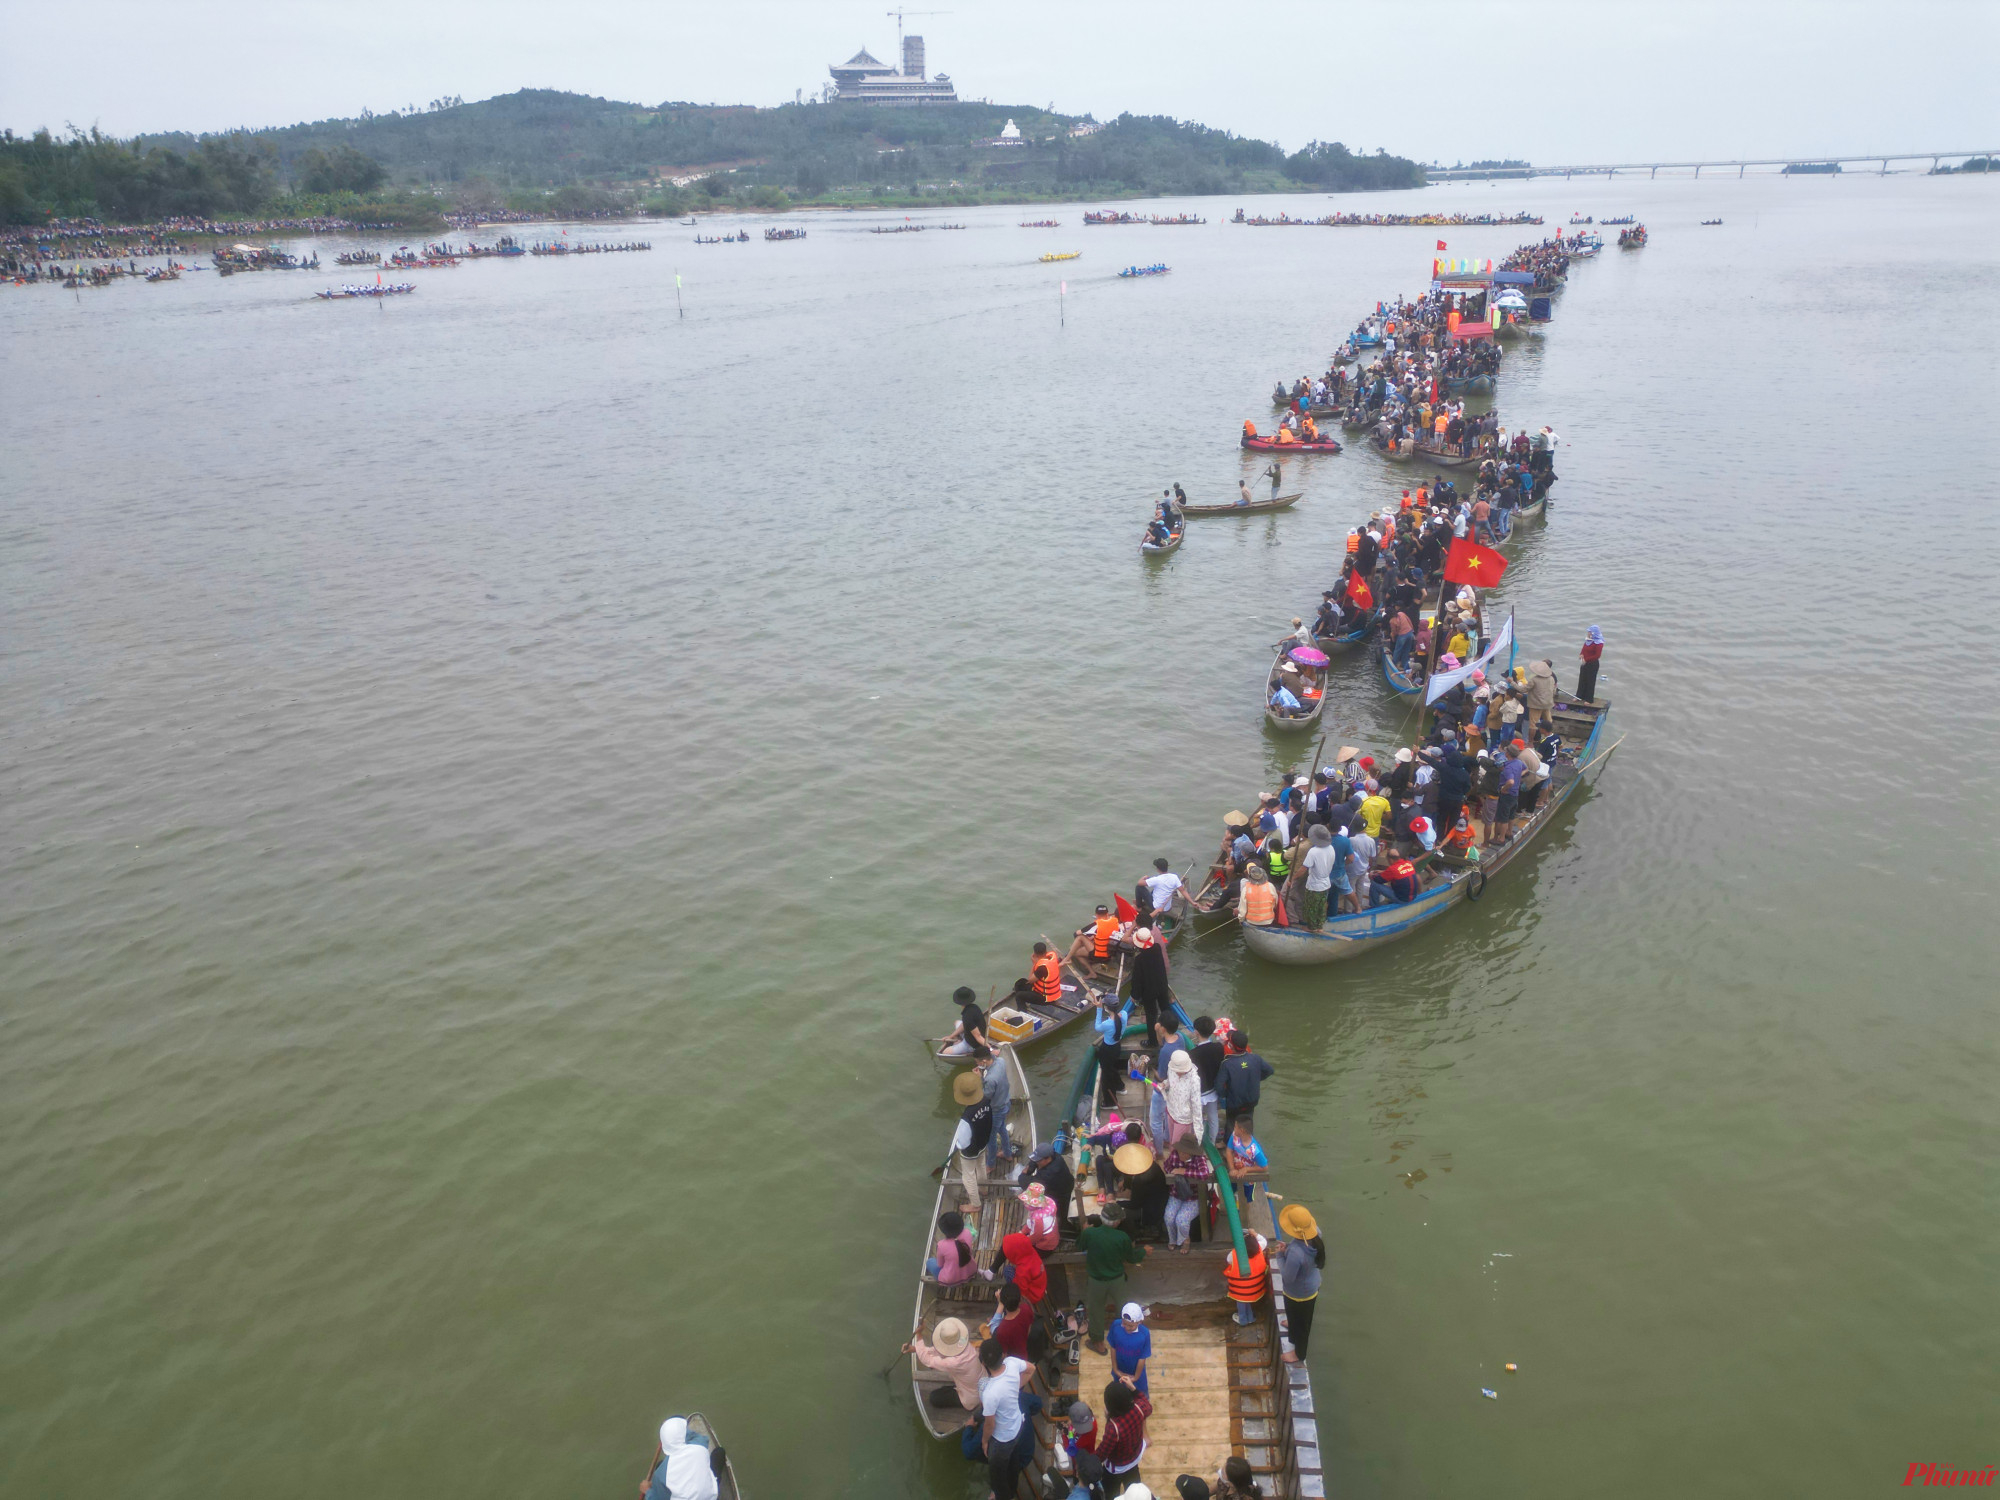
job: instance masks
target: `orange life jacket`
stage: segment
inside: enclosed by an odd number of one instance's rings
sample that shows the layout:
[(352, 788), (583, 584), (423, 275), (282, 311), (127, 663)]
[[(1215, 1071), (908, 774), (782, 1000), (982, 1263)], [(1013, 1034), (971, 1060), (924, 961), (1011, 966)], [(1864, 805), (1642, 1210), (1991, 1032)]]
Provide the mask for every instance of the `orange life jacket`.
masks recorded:
[(1255, 424), (1250, 420), (1246, 419), (1243, 424), (1243, 431), (1246, 438), (1256, 438), (1258, 434)]
[(1270, 925), (1274, 917), (1276, 901), (1275, 893), (1268, 883), (1249, 882), (1243, 886), (1244, 914), (1243, 921), (1253, 925)]
[(1059, 1003), (1061, 990), (1061, 963), (1058, 955), (1051, 953), (1034, 957), (1031, 966), (1034, 985), (1040, 999), (1047, 1003)]
[(1093, 947), (1094, 956), (1100, 959), (1108, 958), (1112, 938), (1120, 924), (1115, 916), (1107, 915), (1093, 919), (1094, 932)]
[(1350, 555), (1356, 554), (1359, 549), (1359, 532), (1349, 532), (1346, 543), (1346, 552)]
[(1225, 1262), (1224, 1273), (1229, 1296), (1232, 1301), (1254, 1303), (1263, 1297), (1268, 1277), (1268, 1266), (1265, 1252), (1260, 1248), (1252, 1253), (1247, 1274), (1238, 1273), (1237, 1251), (1232, 1247)]

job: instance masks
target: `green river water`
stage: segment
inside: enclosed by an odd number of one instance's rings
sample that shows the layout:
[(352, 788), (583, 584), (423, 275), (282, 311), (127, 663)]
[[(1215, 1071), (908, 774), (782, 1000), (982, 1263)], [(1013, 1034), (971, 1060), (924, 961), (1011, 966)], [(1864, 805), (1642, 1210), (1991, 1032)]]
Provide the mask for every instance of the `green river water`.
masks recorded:
[[(631, 1495), (664, 1414), (699, 1407), (719, 1426), (752, 1500), (975, 1494), (979, 1476), (921, 1431), (904, 1381), (877, 1378), (903, 1338), (950, 1102), (918, 1039), (949, 1023), (954, 985), (1008, 986), (1037, 934), (1065, 932), (1162, 854), (1185, 866), (1298, 751), (1261, 724), (1266, 648), (1332, 577), (1345, 528), (1408, 481), (1365, 449), (1297, 462), (1307, 499), (1284, 517), (1199, 522), (1169, 560), (1136, 555), (1149, 497), (1170, 480), (1213, 500), (1259, 469), (1233, 446), (1277, 378), (1313, 368), (1375, 299), (1422, 290), (1433, 246), (1497, 256), (1537, 230), (1240, 229), (1212, 199), (1205, 228), (1020, 230), (1044, 210), (946, 210), (966, 232), (874, 237), (862, 217), (803, 216), (805, 243), (705, 246), (656, 224), (648, 254), (464, 264), (388, 306), (304, 301), (344, 273), (272, 274), (81, 292), (0, 287), (0, 1485), (23, 1499), (138, 1489), (155, 1498)], [(1225, 933), (1175, 954), (1183, 999), (1248, 1026), (1277, 1070), (1258, 1120), (1281, 1189), (1316, 1210), (1332, 1251), (1312, 1355), (1330, 1492), (1355, 1497), (1882, 1495), (1916, 1462), (2000, 1463), (1999, 1227), (1994, 602), (1999, 183), (1859, 177), (1474, 185), (1360, 199), (1245, 200), (1254, 212), (1436, 208), (1642, 215), (1652, 245), (1576, 266), (1550, 332), (1507, 356), (1500, 410), (1565, 437), (1548, 525), (1520, 545), (1498, 598), (1568, 686), (1585, 626), (1602, 625), (1616, 758), (1487, 898), (1406, 943), (1321, 971), (1265, 966)], [(1333, 734), (1381, 751), (1406, 715), (1360, 656), (1334, 672)], [(1044, 1119), (1056, 1111), (1083, 1041), (1029, 1054)], [(1171, 276), (1120, 283), (1113, 270), (1158, 259)]]

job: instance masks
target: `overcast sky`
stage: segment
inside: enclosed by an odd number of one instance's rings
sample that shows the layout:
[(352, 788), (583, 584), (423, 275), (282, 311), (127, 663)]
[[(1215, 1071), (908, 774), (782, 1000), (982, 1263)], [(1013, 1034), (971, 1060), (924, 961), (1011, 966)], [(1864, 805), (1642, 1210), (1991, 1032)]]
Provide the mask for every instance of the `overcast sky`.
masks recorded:
[[(1167, 114), (1298, 147), (1314, 137), (1431, 160), (1521, 157), (1547, 163), (2000, 147), (1999, 0), (1902, 0), (1895, 4), (1742, 0), (1290, 0), (1287, 4), (1026, 0), (949, 0), (907, 26), (927, 38), (930, 71), (948, 71), (964, 97), (1054, 105), (1066, 112)], [(0, 123), (18, 131), (95, 124), (112, 133), (259, 126), (390, 109), (454, 94), (473, 100), (534, 85), (653, 104), (669, 99), (775, 105), (827, 81), (826, 67), (865, 45), (885, 62), (895, 58), (896, 24), (881, 5), (812, 0), (563, 0), (192, 0), (94, 0), (83, 6), (0, 0)]]

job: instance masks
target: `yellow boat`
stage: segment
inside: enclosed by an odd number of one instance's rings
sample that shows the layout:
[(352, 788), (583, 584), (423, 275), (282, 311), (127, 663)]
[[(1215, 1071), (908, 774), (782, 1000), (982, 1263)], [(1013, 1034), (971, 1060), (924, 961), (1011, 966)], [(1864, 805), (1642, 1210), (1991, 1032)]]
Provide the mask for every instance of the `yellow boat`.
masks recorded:
[(1080, 258), (1081, 252), (1044, 253), (1039, 259), (1044, 263), (1066, 261)]

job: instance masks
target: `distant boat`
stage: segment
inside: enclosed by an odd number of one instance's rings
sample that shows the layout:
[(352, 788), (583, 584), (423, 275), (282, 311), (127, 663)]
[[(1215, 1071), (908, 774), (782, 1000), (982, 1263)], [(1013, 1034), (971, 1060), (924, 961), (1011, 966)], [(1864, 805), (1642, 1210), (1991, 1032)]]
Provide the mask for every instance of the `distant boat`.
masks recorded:
[(1160, 275), (1167, 274), (1171, 268), (1164, 263), (1156, 263), (1145, 267), (1129, 267), (1117, 273), (1120, 278), (1129, 278)]
[(1082, 252), (1055, 252), (1045, 253), (1038, 258), (1044, 263), (1067, 261), (1080, 258)]
[(1719, 218), (1717, 219), (1701, 221), (1701, 225), (1705, 227), (1714, 226), (1719, 226), (1724, 222)]

